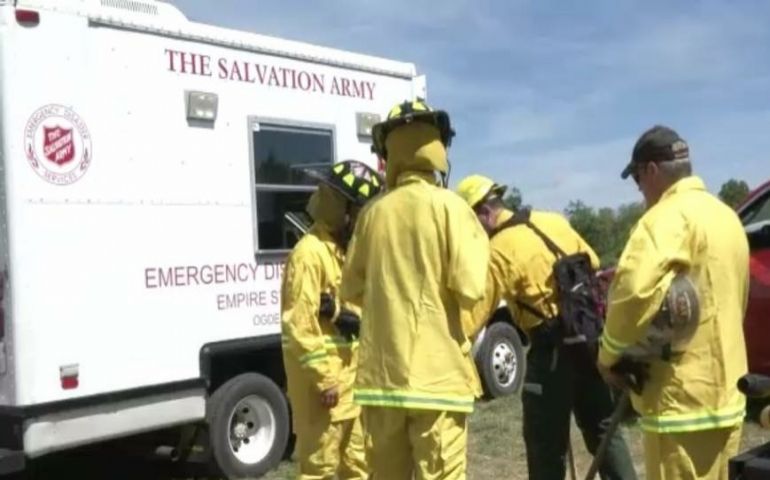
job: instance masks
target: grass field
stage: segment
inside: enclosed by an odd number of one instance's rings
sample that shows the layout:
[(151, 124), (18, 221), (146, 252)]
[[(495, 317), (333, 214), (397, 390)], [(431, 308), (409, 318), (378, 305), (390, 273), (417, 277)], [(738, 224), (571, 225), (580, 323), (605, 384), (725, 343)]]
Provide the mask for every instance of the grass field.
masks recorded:
[[(521, 423), (521, 404), (518, 397), (509, 397), (489, 402), (479, 403), (470, 420), (469, 443), (468, 448), (469, 480), (479, 480), (503, 478), (514, 480), (527, 479), (527, 470)], [(578, 478), (582, 479), (590, 464), (591, 458), (585, 449), (577, 427), (573, 423), (572, 434), (572, 442)], [(645, 478), (643, 468), (641, 434), (636, 428), (624, 428), (624, 435), (632, 451), (640, 480)], [(741, 450), (770, 441), (770, 432), (764, 431), (752, 424), (747, 424), (743, 431), (743, 444)], [(294, 480), (296, 472), (292, 462), (284, 462), (279, 469), (264, 477), (268, 480)]]

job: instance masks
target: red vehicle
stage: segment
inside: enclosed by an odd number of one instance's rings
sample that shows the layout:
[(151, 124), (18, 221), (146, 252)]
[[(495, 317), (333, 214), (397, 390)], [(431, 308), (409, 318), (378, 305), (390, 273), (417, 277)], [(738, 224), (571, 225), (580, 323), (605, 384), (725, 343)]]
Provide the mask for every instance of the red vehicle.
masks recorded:
[[(748, 236), (751, 253), (750, 264), (751, 280), (748, 306), (744, 324), (750, 373), (770, 375), (770, 181), (751, 192), (742, 204), (738, 206), (737, 210)], [(730, 480), (748, 478), (770, 478), (770, 468), (767, 463), (770, 456), (770, 441), (751, 450), (743, 452), (730, 461)], [(756, 421), (761, 409), (768, 408), (768, 397), (760, 400), (755, 399), (750, 402), (749, 412), (754, 411), (756, 416), (748, 415)], [(768, 423), (762, 423), (767, 429)]]
[(750, 372), (770, 376), (770, 183), (769, 181), (752, 192), (737, 209), (738, 214), (746, 230), (751, 251), (750, 266), (751, 278), (749, 298), (746, 317), (744, 321), (744, 327)]

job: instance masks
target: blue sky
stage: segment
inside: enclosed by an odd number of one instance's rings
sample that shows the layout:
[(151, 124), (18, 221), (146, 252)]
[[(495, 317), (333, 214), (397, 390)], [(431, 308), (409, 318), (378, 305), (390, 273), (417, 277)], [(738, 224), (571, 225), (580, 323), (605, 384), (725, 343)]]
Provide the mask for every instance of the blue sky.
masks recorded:
[(632, 181), (621, 181), (619, 175), (640, 132), (657, 123), (669, 125), (689, 142), (695, 168), (714, 193), (729, 178), (744, 179), (752, 189), (770, 177), (770, 2), (762, 0), (723, 1), (607, 0), (578, 1), (493, 0), (340, 0), (321, 2), (282, 0), (172, 0), (191, 20), (416, 63), (419, 72), (427, 75), (429, 104), (448, 110), (458, 134), (450, 151), (453, 184), (468, 173), (484, 173), (503, 183), (516, 185), (534, 208), (561, 210), (572, 200), (580, 199), (593, 206), (613, 206), (641, 198)]

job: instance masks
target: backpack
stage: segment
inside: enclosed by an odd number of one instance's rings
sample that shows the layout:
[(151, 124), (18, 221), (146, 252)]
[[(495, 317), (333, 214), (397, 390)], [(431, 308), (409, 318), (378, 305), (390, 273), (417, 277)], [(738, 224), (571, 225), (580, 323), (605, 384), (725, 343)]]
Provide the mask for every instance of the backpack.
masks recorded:
[(586, 344), (592, 353), (597, 353), (598, 342), (604, 324), (600, 304), (600, 286), (588, 254), (581, 252), (568, 255), (561, 249), (541, 230), (530, 221), (530, 209), (519, 210), (512, 218), (500, 225), (492, 232), (492, 236), (507, 228), (524, 225), (533, 230), (542, 240), (557, 259), (553, 265), (553, 276), (558, 298), (558, 314), (548, 315), (521, 301), (516, 302), (519, 307), (542, 319), (555, 338), (556, 343), (565, 345)]

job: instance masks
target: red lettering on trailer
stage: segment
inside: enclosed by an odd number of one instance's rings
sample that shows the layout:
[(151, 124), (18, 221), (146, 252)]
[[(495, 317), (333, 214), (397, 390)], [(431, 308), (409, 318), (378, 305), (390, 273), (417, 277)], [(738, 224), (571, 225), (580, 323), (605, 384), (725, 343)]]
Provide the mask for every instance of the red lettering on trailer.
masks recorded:
[(205, 76), (211, 77), (212, 73), (210, 67), (210, 62), (211, 58), (210, 57), (206, 55), (202, 55), (201, 58), (201, 64), (200, 62), (201, 70), (201, 74)]
[(264, 275), (265, 273), (264, 280), (270, 280), (277, 279), (281, 278), (284, 268), (285, 263), (272, 264), (274, 263), (266, 263), (264, 266)]
[(313, 80), (314, 86), (314, 91), (319, 90), (323, 93), (325, 93), (325, 87), (324, 78), (323, 74), (312, 73)]
[(175, 267), (174, 270), (174, 278), (177, 285), (182, 286), (186, 286), (186, 278), (182, 272), (184, 271), (184, 267)]
[(351, 89), (354, 97), (359, 98), (364, 98), (364, 92), (363, 81), (357, 81), (353, 80), (349, 83), (351, 83)]
[[(172, 286), (173, 274), (172, 275), (173, 270), (172, 267), (167, 269), (159, 269), (159, 286), (163, 287)], [(164, 274), (165, 271), (165, 276)]]
[(193, 282), (197, 285), (199, 284), (198, 275), (198, 267), (194, 266), (188, 266), (186, 269), (186, 273), (188, 280), (188, 281), (191, 286)]
[(217, 308), (219, 311), (232, 309), (245, 308), (263, 307), (271, 304), (276, 304), (273, 300), (278, 294), (276, 290), (268, 291), (262, 290), (260, 291), (240, 292), (219, 294), (216, 298)]
[[(230, 59), (226, 57), (220, 57), (216, 59), (217, 75), (218, 80), (258, 84), (262, 86), (298, 90), (315, 93), (336, 95), (367, 100), (374, 100), (376, 82), (352, 78), (332, 76), (328, 78), (322, 73), (264, 64), (247, 62), (243, 60)], [(210, 56), (192, 52), (164, 49), (168, 61), (167, 70), (174, 73), (212, 77), (211, 63), (212, 59)]]
[(171, 71), (176, 71), (174, 61), (174, 57), (177, 52), (173, 50), (167, 49), (166, 48), (164, 52), (168, 54), (169, 64), (168, 70)]
[(237, 62), (233, 62), (231, 70), (229, 79), (232, 80), (236, 79), (240, 81), (244, 81), (241, 75), (240, 69)]
[(346, 78), (342, 78), (342, 95), (345, 96), (353, 96), (350, 92), (349, 90), (350, 86), (350, 80)]
[(368, 91), (368, 96), (369, 100), (373, 100), (374, 96), (374, 92), (375, 84), (374, 82), (364, 82), (365, 87), (367, 87)]
[(332, 94), (341, 95), (339, 86), (337, 80), (336, 76), (332, 81), (332, 85), (330, 93)]
[(156, 269), (147, 268), (145, 271), (145, 288), (158, 288), (157, 277), (158, 270)]
[(168, 57), (168, 71), (195, 75), (208, 76), (212, 76), (210, 65), (211, 57), (207, 55), (168, 49), (164, 50)]
[(359, 81), (353, 80), (350, 81), (352, 89), (353, 97), (366, 99), (373, 100), (374, 83), (362, 80)]
[(190, 68), (190, 72), (194, 75), (198, 74), (196, 67), (196, 54), (189, 54), (181, 51), (180, 57), (181, 69), (181, 73), (187, 73), (186, 67), (189, 66)]
[(226, 59), (222, 58), (220, 58), (217, 63), (219, 68), (219, 79), (227, 79), (228, 77), (228, 73)]
[(289, 68), (279, 68), (282, 74), (283, 79), (282, 86), (284, 88), (293, 89), (293, 90), (297, 89), (296, 81), (288, 82), (286, 77), (287, 73), (290, 75), (290, 78), (293, 77), (296, 79), (296, 70)]
[[(144, 271), (144, 278), (145, 288), (150, 289), (232, 283), (232, 284), (255, 282), (259, 279), (259, 272), (260, 266), (255, 263), (231, 263), (227, 264), (188, 265), (168, 267), (147, 267)], [(282, 271), (282, 264), (264, 264), (263, 268), (268, 270), (263, 275), (272, 279), (279, 279)]]
[(251, 73), (250, 64), (249, 64), (245, 62), (243, 64), (243, 69), (245, 76), (245, 77), (244, 81), (248, 83), (255, 83), (256, 79), (251, 77)]
[(254, 315), (253, 320), (253, 324), (256, 326), (274, 325), (280, 323), (280, 314), (276, 312), (277, 313), (263, 314), (258, 314)]
[[(265, 80), (265, 76), (267, 71), (267, 66), (258, 64), (254, 64), (256, 69), (257, 73), (258, 80), (260, 84), (264, 84)], [(227, 60), (221, 59), (225, 62)]]
[(308, 91), (311, 87), (311, 79), (310, 75), (306, 72), (300, 72), (298, 76), (299, 85), (301, 90), (306, 91)]
[(270, 71), (270, 76), (268, 81), (268, 85), (271, 86), (281, 86), (278, 80), (278, 76), (275, 68), (271, 68)]

